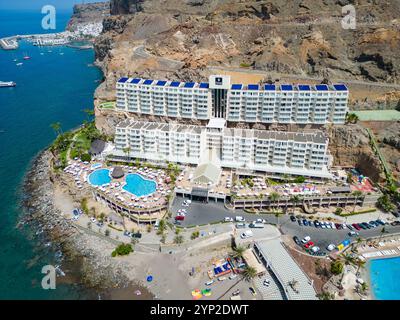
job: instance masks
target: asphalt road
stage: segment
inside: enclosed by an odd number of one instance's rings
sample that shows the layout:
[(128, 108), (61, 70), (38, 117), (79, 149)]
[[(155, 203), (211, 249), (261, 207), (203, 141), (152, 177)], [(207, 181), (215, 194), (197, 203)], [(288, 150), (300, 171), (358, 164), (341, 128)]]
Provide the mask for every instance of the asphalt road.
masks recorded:
[[(271, 214), (263, 214), (257, 215), (246, 213), (241, 210), (231, 211), (226, 209), (222, 203), (209, 202), (208, 204), (193, 201), (189, 207), (182, 206), (184, 198), (176, 197), (172, 208), (173, 216), (172, 221), (178, 210), (184, 208), (188, 211), (184, 221), (181, 221), (181, 225), (185, 227), (189, 226), (200, 225), (221, 221), (226, 217), (230, 217), (234, 218), (239, 215), (244, 217), (248, 223), (258, 218), (266, 219), (267, 223), (276, 224), (279, 222), (279, 227), (282, 233), (292, 236), (297, 236), (301, 239), (306, 236), (310, 236), (312, 241), (324, 251), (329, 244), (338, 244), (346, 239), (356, 240), (348, 235), (350, 230), (346, 229), (344, 230), (315, 228), (314, 226), (299, 226), (297, 222), (292, 222), (287, 214), (278, 218)], [(382, 227), (377, 227), (372, 229), (358, 231), (363, 239), (380, 236)], [(400, 226), (385, 225), (386, 235), (393, 233), (400, 233)]]

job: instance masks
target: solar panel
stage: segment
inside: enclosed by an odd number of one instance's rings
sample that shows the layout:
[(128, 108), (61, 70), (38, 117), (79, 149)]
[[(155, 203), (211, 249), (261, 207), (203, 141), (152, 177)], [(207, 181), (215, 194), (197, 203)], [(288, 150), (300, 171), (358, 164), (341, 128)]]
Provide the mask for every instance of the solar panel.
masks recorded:
[(298, 85), (298, 89), (301, 91), (310, 91), (311, 89), (309, 85)]
[(345, 86), (347, 85), (341, 84), (335, 84), (334, 86), (335, 90), (340, 91), (346, 91), (349, 89)]
[(196, 83), (190, 82), (186, 83), (185, 83), (184, 87), (187, 88), (193, 88), (195, 84)]
[(243, 86), (242, 84), (233, 84), (231, 87), (232, 90), (241, 90)]
[(321, 85), (317, 85), (315, 86), (317, 91), (326, 91), (328, 90), (328, 86), (324, 84), (319, 84)]
[(146, 80), (142, 83), (145, 85), (151, 85), (153, 82), (154, 81), (149, 79), (147, 80)]
[(120, 83), (124, 83), (129, 79), (127, 77), (123, 77), (119, 79), (118, 82)]
[(253, 84), (249, 84), (248, 86), (248, 90), (259, 90), (259, 85)]
[(281, 90), (286, 91), (291, 91), (293, 90), (293, 86), (291, 85), (281, 85)]
[(173, 87), (179, 87), (180, 83), (181, 82), (175, 81), (173, 82), (171, 82), (170, 86)]
[(160, 80), (157, 82), (157, 86), (164, 86), (165, 85), (167, 81), (164, 81)]
[(268, 84), (264, 85), (264, 90), (273, 91), (277, 90), (276, 89), (276, 86), (273, 84)]
[(207, 88), (208, 89), (209, 88), (209, 84), (207, 83), (200, 83), (199, 89), (200, 88)]
[(137, 84), (142, 80), (140, 78), (136, 78), (130, 81), (132, 82), (129, 82), (133, 84)]

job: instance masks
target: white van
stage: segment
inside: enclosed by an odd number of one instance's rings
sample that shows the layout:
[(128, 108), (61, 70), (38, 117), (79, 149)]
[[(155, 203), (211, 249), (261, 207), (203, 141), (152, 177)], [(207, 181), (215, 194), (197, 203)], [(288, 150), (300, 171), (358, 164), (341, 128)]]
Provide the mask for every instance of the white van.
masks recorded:
[(236, 222), (244, 222), (245, 221), (244, 217), (240, 216), (236, 216), (235, 219)]

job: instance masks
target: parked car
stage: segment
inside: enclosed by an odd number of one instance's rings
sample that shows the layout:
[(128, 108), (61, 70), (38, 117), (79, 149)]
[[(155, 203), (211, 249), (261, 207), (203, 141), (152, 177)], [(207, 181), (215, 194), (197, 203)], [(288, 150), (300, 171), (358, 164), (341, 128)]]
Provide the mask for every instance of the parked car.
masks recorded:
[(132, 233), (131, 236), (133, 238), (141, 238), (142, 236), (143, 235), (139, 232), (135, 233)]
[(317, 228), (321, 227), (321, 225), (319, 221), (317, 220), (314, 221), (314, 226)]
[(359, 224), (355, 223), (353, 223), (352, 226), (358, 231), (362, 229)]
[(264, 279), (263, 284), (263, 285), (268, 287), (270, 284), (270, 280), (268, 279)]
[(253, 228), (264, 228), (264, 224), (263, 223), (259, 223), (259, 222), (254, 221), (248, 225), (250, 226), (248, 227)]
[(311, 239), (311, 237), (310, 236), (306, 236), (300, 241), (304, 244), (310, 241)]
[(385, 225), (385, 224), (381, 219), (377, 219), (376, 222), (377, 223), (381, 225)]
[(244, 222), (245, 220), (245, 218), (241, 216), (236, 216), (235, 219), (236, 222)]
[(321, 228), (326, 229), (327, 227), (325, 222), (321, 222), (321, 224), (320, 222)]
[(253, 287), (249, 287), (249, 289), (252, 295), (255, 296), (257, 294), (254, 288)]
[(256, 223), (260, 223), (265, 224), (268, 222), (264, 219), (259, 218), (255, 220)]
[(352, 225), (348, 224), (346, 225), (349, 230), (352, 231), (354, 228)]
[(236, 289), (236, 290), (232, 292), (232, 296), (238, 296), (240, 294), (240, 290), (238, 289)]
[(375, 221), (370, 221), (369, 224), (370, 225), (374, 227), (378, 227), (380, 225)]
[(308, 226), (308, 223), (306, 219), (303, 219), (302, 222), (304, 226)]
[(336, 229), (341, 230), (343, 227), (341, 224), (337, 223), (335, 223), (335, 225)]
[(308, 242), (303, 246), (307, 249), (310, 248), (314, 246), (314, 242), (310, 241)]
[(347, 234), (350, 236), (355, 236), (359, 235), (359, 233), (354, 231), (351, 231)]
[(225, 217), (224, 220), (226, 222), (232, 222), (235, 220), (231, 217)]
[(400, 211), (394, 211), (393, 214), (396, 218), (399, 218), (400, 216)]
[(333, 244), (329, 244), (326, 249), (329, 251), (332, 251), (337, 247)]
[(242, 239), (246, 239), (251, 237), (253, 236), (253, 232), (251, 230), (247, 230), (240, 235)]
[(297, 220), (299, 225), (302, 226), (303, 225), (302, 220), (298, 219), (300, 220)]
[(178, 214), (175, 218), (175, 220), (179, 221), (183, 221), (185, 218), (185, 216), (179, 215)]
[(393, 221), (391, 224), (392, 226), (396, 226), (400, 225), (400, 221)]
[(244, 223), (236, 223), (236, 228), (240, 229), (241, 228), (245, 228), (246, 226), (246, 224)]
[(296, 222), (296, 220), (295, 216), (291, 215), (290, 218), (290, 219), (292, 222)]
[(312, 252), (316, 253), (320, 251), (320, 248), (317, 246), (313, 246), (311, 249)]
[(301, 245), (301, 243), (300, 239), (296, 236), (293, 237), (294, 242), (298, 245)]

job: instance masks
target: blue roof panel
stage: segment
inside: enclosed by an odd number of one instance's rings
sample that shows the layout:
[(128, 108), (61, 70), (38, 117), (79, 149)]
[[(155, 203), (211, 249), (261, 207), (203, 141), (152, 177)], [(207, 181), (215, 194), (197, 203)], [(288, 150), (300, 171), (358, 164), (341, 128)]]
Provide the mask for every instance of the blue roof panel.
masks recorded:
[(346, 91), (349, 89), (345, 86), (347, 85), (341, 84), (334, 84), (334, 86), (335, 90), (340, 91)]
[(276, 86), (273, 84), (265, 84), (264, 86), (264, 90), (270, 91), (274, 91), (276, 90)]
[(151, 85), (153, 82), (153, 80), (148, 79), (144, 81), (143, 84), (146, 85)]
[(281, 85), (281, 90), (284, 91), (291, 91), (293, 90), (293, 86), (289, 84), (283, 84), (285, 85)]
[(311, 89), (310, 85), (298, 85), (298, 89), (301, 91), (310, 91)]
[(231, 87), (232, 90), (241, 90), (243, 86), (242, 84), (233, 84)]
[(328, 91), (328, 86), (324, 84), (320, 84), (315, 86), (317, 91)]
[(129, 82), (133, 84), (137, 84), (142, 80), (140, 78), (136, 78), (130, 81), (132, 82)]
[(259, 90), (259, 85), (255, 84), (249, 84), (248, 86), (248, 90)]
[(200, 83), (199, 88), (207, 88), (208, 90), (209, 86), (209, 83)]
[(156, 85), (159, 86), (164, 86), (165, 85), (167, 81), (165, 81), (159, 80)]
[(127, 77), (123, 77), (119, 79), (118, 82), (120, 83), (124, 83), (129, 79)]
[(172, 81), (174, 82), (171, 82), (170, 86), (173, 87), (179, 87), (180, 83), (181, 82), (176, 81)]
[(185, 82), (184, 88), (193, 88), (195, 84), (194, 82), (187, 82), (186, 84)]

